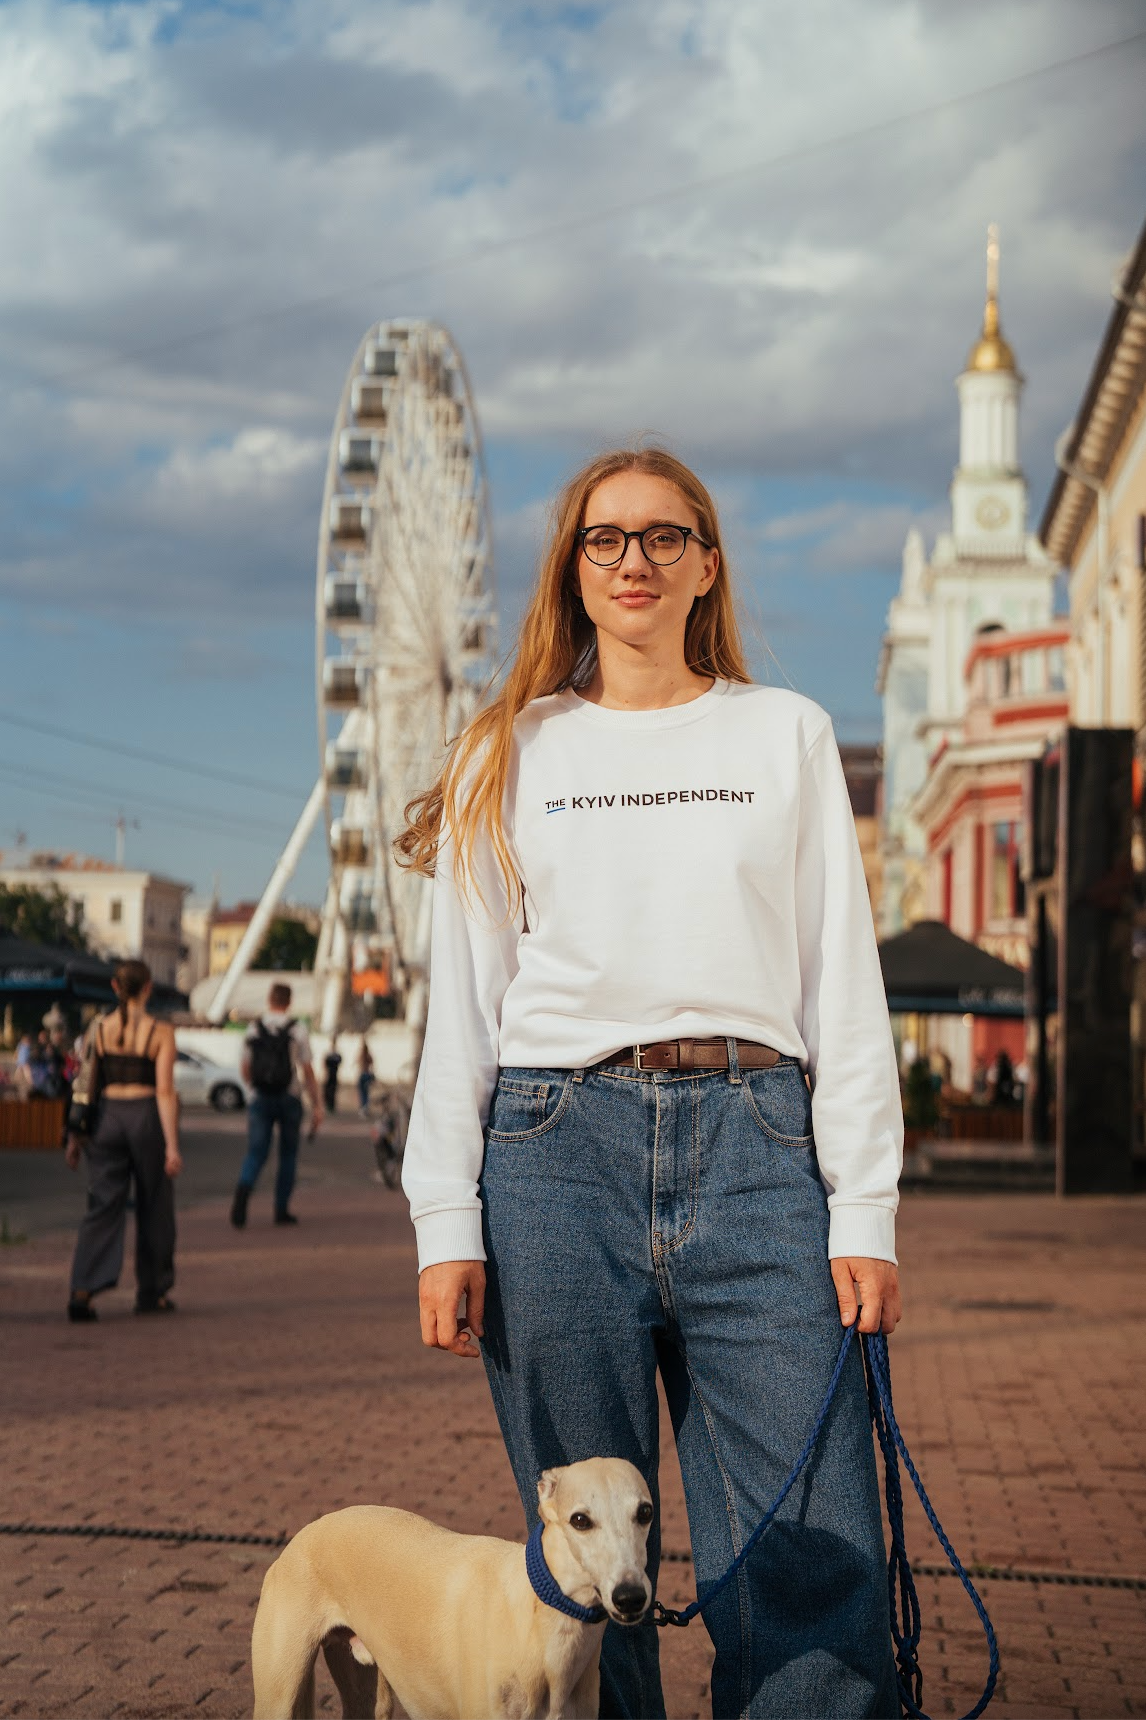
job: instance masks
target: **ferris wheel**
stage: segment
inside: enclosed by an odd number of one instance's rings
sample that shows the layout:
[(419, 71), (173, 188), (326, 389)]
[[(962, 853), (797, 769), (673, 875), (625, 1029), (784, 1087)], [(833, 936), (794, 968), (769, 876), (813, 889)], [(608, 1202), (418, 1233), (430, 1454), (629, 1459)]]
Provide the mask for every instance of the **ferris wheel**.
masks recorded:
[(321, 1030), (332, 1034), (345, 1024), (350, 992), (365, 998), (389, 986), (403, 1015), (417, 1028), (424, 998), (430, 912), (430, 880), (396, 866), (392, 845), (410, 799), (432, 783), (448, 742), (471, 717), (495, 667), (496, 635), (489, 505), (478, 422), (462, 356), (446, 329), (429, 321), (379, 322), (363, 338), (347, 374), (331, 439), (318, 539), (316, 619), (318, 738), (323, 771), (208, 1014), (223, 1020), (238, 978), (259, 946), (280, 894), (320, 813), (325, 818), (331, 867), (316, 958)]
[(344, 1009), (347, 983), (384, 967), (406, 1014), (417, 1013), (416, 991), (426, 964), (430, 881), (397, 866), (392, 847), (411, 797), (428, 787), (441, 763), (445, 742), (465, 726), (493, 672), (496, 645), (489, 510), (479, 428), (462, 356), (446, 330), (428, 321), (379, 323), (364, 337), (348, 373), (331, 441), (318, 545), (316, 621), (319, 737), (331, 871), (316, 966), (322, 978), (322, 1026), (333, 1032)]

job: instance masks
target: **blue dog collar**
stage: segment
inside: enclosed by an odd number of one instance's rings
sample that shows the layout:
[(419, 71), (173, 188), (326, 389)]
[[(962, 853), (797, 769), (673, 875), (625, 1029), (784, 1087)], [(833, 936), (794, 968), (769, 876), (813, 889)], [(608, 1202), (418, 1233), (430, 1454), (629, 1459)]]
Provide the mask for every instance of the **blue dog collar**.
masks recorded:
[(564, 1593), (553, 1576), (546, 1562), (542, 1546), (543, 1525), (539, 1522), (530, 1534), (526, 1547), (526, 1569), (534, 1592), (543, 1603), (582, 1623), (595, 1624), (604, 1621), (607, 1615), (602, 1606), (587, 1607), (576, 1602)]

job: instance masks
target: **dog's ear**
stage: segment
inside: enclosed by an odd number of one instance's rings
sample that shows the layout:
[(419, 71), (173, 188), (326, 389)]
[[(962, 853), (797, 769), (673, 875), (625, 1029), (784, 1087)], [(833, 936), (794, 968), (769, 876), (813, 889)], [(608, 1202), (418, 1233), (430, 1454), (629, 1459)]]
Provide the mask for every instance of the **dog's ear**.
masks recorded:
[(539, 1478), (537, 1486), (540, 1514), (544, 1521), (554, 1521), (556, 1513), (552, 1501), (556, 1493), (560, 1474), (559, 1469), (550, 1469), (543, 1472)]

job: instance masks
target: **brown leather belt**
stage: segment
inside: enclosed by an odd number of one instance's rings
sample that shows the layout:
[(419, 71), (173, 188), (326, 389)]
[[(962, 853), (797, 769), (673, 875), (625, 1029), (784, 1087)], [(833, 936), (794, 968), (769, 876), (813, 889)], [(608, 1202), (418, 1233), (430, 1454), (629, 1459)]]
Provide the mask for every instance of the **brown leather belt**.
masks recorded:
[[(727, 1069), (729, 1065), (727, 1043), (724, 1038), (684, 1039), (626, 1048), (600, 1061), (595, 1067), (625, 1066), (644, 1071), (710, 1069)], [(781, 1060), (781, 1053), (766, 1045), (736, 1040), (738, 1065), (744, 1069), (771, 1068)]]

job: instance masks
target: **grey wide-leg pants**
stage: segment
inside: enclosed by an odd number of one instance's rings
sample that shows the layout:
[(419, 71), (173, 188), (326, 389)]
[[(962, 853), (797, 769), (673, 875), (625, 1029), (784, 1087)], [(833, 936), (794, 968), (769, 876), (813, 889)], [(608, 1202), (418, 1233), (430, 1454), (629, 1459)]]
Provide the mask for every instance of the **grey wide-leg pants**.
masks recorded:
[(118, 1284), (123, 1262), (127, 1201), (133, 1181), (135, 1190), (137, 1299), (142, 1303), (153, 1302), (174, 1284), (175, 1217), (173, 1183), (164, 1170), (165, 1142), (155, 1098), (147, 1098), (103, 1100), (95, 1133), (86, 1145), (89, 1177), (87, 1210), (80, 1226), (72, 1267), (71, 1291), (93, 1294)]

